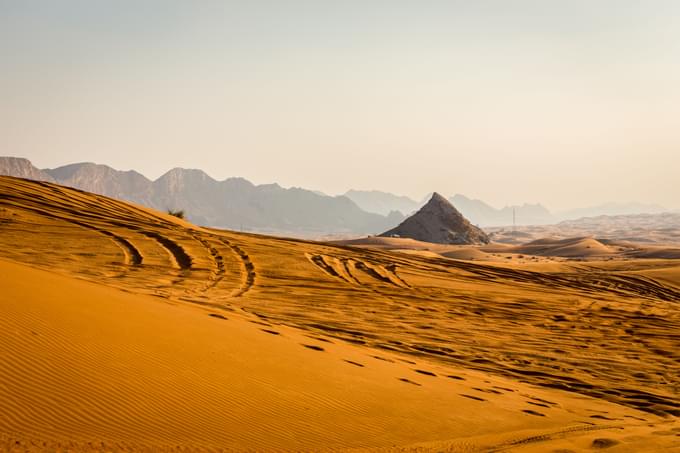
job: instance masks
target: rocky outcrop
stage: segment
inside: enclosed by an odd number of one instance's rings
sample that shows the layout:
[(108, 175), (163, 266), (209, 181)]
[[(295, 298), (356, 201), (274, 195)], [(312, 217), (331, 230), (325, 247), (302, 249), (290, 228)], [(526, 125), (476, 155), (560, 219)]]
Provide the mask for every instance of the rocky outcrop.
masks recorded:
[(489, 243), (489, 237), (479, 228), (473, 225), (445, 198), (437, 193), (434, 193), (429, 201), (418, 211), (396, 227), (380, 235), (384, 237), (404, 237), (426, 242), (446, 244), (484, 244)]
[(55, 180), (48, 174), (32, 165), (32, 164), (28, 159), (13, 157), (0, 157), (0, 175), (5, 175), (41, 181), (55, 182)]

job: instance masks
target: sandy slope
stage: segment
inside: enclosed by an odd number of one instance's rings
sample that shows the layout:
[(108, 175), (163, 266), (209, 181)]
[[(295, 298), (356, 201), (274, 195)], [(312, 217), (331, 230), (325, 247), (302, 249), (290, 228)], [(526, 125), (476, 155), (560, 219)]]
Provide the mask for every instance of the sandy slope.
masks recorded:
[(512, 248), (515, 253), (522, 253), (535, 255), (568, 257), (587, 257), (609, 255), (616, 253), (614, 249), (590, 237), (580, 237), (557, 240), (545, 239), (533, 241), (523, 245)]
[(203, 449), (307, 450), (372, 448), (400, 451), (422, 444), (422, 451), (585, 450), (610, 445), (610, 451), (654, 451), (679, 447), (678, 287), (668, 283), (678, 271), (676, 262), (657, 260), (577, 264), (559, 263), (544, 272), (497, 264), (482, 264), (201, 229), (147, 209), (49, 184), (2, 177), (0, 187), (0, 450)]
[(476, 445), (485, 447), (485, 435), (493, 434), (492, 439), (521, 440), (530, 432), (555, 432), (573, 428), (573, 436), (586, 434), (594, 421), (609, 420), (634, 428), (644, 419), (665, 425), (663, 420), (620, 406), (561, 392), (540, 389), (501, 378), (423, 362), (406, 363), (394, 354), (379, 352), (379, 360), (370, 349), (311, 338), (294, 329), (255, 323), (241, 315), (216, 315), (193, 306), (175, 305), (0, 260), (1, 305), (2, 309), (0, 352), (1, 361), (0, 420), (5, 444), (83, 446), (103, 444), (110, 448), (169, 448), (189, 445), (196, 448), (310, 449), (379, 446), (437, 440), (450, 447)]

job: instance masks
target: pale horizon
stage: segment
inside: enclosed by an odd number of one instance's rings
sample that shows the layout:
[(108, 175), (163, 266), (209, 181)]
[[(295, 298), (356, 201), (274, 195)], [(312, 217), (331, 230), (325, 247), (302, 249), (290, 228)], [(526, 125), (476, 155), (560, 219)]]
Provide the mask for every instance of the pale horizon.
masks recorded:
[(28, 158), (40, 169), (87, 161), (139, 172), (152, 180), (174, 167), (201, 169), (217, 180), (241, 176), (256, 184), (276, 183), (339, 195), (350, 189), (384, 191), (418, 200), (433, 190), (449, 196), (459, 193), (497, 207), (537, 202), (554, 211), (618, 201), (658, 204), (668, 209), (679, 209), (677, 176), (680, 172), (680, 29), (676, 26), (680, 5), (670, 1), (539, 2), (535, 1), (439, 2), (291, 2), (135, 2), (0, 2), (0, 96), (0, 154)]

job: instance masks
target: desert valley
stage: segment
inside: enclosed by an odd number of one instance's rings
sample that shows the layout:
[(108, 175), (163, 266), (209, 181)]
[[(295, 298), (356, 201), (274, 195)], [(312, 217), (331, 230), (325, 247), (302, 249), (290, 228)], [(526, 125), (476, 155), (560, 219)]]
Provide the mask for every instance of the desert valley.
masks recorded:
[(444, 198), (436, 195), (398, 231), (453, 218), (452, 228), (472, 228), (477, 245), (435, 244), (392, 234), (331, 243), (303, 241), (201, 227), (148, 208), (50, 183), (4, 176), (0, 178), (0, 246), (2, 326), (0, 330), (0, 447), (6, 451), (321, 451), (591, 451), (655, 451), (680, 448), (680, 366), (678, 350), (680, 279), (678, 248), (623, 245), (586, 238), (543, 240), (517, 245), (494, 242), (466, 221)]

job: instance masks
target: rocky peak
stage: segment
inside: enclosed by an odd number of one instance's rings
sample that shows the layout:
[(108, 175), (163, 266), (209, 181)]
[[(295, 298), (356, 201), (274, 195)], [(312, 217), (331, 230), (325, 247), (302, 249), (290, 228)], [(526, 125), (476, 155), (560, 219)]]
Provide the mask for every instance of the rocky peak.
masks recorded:
[(384, 233), (380, 236), (394, 236), (405, 237), (427, 242), (449, 244), (484, 244), (489, 242), (489, 237), (480, 229), (472, 224), (443, 196), (435, 192), (427, 203), (418, 211), (395, 228)]
[(42, 181), (55, 182), (53, 178), (48, 174), (32, 165), (32, 164), (28, 159), (15, 157), (0, 157), (0, 175), (4, 175)]

